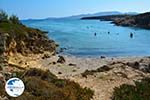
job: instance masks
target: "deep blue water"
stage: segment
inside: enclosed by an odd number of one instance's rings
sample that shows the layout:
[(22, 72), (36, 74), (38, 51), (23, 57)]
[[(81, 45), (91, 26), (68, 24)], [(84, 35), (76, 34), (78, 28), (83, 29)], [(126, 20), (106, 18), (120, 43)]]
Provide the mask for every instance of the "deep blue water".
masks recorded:
[[(79, 56), (99, 56), (103, 55), (108, 56), (150, 56), (150, 30), (147, 30), (138, 28), (134, 28), (126, 27), (116, 26), (112, 24), (111, 25), (109, 21), (89, 20), (80, 20), (54, 19), (48, 20), (29, 20), (23, 21), (24, 24), (28, 26), (41, 29), (49, 32), (48, 36), (54, 40), (63, 48), (67, 48), (68, 49), (64, 51), (65, 54), (69, 54)], [(133, 38), (130, 38), (130, 33), (133, 33)], [(96, 32), (96, 36), (94, 35)]]

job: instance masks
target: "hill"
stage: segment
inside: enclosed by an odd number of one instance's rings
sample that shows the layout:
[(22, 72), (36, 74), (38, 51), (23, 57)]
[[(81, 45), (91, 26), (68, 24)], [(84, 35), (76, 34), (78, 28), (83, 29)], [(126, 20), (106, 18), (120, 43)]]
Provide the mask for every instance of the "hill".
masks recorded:
[(147, 13), (144, 13), (136, 15), (125, 14), (121, 15), (116, 15), (102, 16), (95, 16), (83, 17), (80, 19), (85, 20), (96, 20), (109, 21), (113, 21), (111, 22), (117, 25), (125, 26), (138, 27), (149, 29), (150, 29), (150, 12), (145, 12)]
[(145, 13), (133, 16), (128, 16), (127, 18), (127, 16), (123, 18), (117, 18), (113, 20), (113, 24), (114, 23), (117, 25), (128, 26), (139, 27), (143, 28), (150, 29), (150, 12), (146, 12), (148, 13)]
[(52, 40), (49, 39), (46, 33), (47, 32), (42, 31), (38, 29), (34, 29), (26, 26), (21, 23), (18, 18), (19, 17), (14, 16), (8, 17), (8, 16), (5, 12), (1, 11), (0, 14), (0, 33), (3, 34), (7, 34), (7, 40), (6, 44), (7, 50), (6, 50), (9, 54), (16, 53), (16, 52), (24, 54), (31, 53), (41, 53), (45, 51), (49, 51), (53, 53), (55, 53), (56, 47), (57, 47), (56, 43)]
[(128, 15), (108, 15), (110, 16), (107, 15), (105, 16), (94, 16), (86, 17), (82, 17), (81, 20), (95, 20), (108, 21), (112, 21), (117, 18), (123, 18), (127, 16), (130, 16)]
[(95, 16), (104, 16), (117, 15), (125, 15), (123, 14), (135, 15), (138, 13), (134, 12), (129, 12), (123, 13), (116, 11), (108, 11), (106, 12), (99, 12), (95, 13), (83, 14), (70, 16), (57, 18), (45, 18), (48, 19), (80, 19), (84, 17)]

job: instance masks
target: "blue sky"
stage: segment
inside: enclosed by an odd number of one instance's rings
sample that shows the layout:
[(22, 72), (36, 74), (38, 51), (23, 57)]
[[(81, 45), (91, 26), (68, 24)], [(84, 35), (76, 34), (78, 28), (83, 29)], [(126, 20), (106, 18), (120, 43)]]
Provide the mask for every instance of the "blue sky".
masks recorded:
[(20, 19), (34, 18), (38, 18), (55, 17), (61, 17), (79, 14), (93, 13), (98, 12), (111, 11), (130, 12), (143, 12), (150, 11), (150, 0), (0, 0), (0, 9), (4, 10), (5, 11), (9, 14), (14, 14), (18, 16), (19, 16)]

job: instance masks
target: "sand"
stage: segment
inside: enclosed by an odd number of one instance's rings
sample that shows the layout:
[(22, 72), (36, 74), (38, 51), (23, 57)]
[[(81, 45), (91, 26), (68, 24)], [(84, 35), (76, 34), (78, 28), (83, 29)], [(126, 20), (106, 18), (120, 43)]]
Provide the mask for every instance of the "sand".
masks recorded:
[[(56, 64), (53, 62), (57, 62), (58, 58), (59, 58), (58, 55), (52, 56), (49, 58), (42, 59), (42, 58), (44, 55), (45, 54), (35, 55), (30, 55), (26, 56), (26, 57), (19, 54), (16, 54), (16, 55), (9, 57), (9, 62), (10, 64), (14, 64), (20, 66), (24, 68), (40, 68), (45, 70), (46, 69), (50, 70), (51, 72), (60, 78), (65, 79), (69, 79), (74, 81), (78, 83), (83, 87), (87, 87), (90, 88), (95, 91), (94, 95), (93, 100), (110, 100), (112, 96), (113, 90), (114, 88), (126, 83), (127, 84), (133, 84), (134, 86), (134, 81), (137, 80), (138, 80), (144, 77), (150, 77), (150, 75), (149, 73), (145, 73), (139, 70), (128, 66), (123, 64), (123, 63), (132, 62), (136, 62), (134, 61), (140, 62), (142, 58), (142, 60), (146, 63), (150, 63), (150, 58), (146, 57), (117, 57), (111, 58), (113, 57), (99, 58), (101, 57), (93, 58), (87, 58), (63, 55), (64, 59), (65, 57), (66, 62), (62, 64), (60, 63), (56, 63)], [(104, 72), (99, 72), (95, 73), (92, 75), (88, 75), (87, 78), (83, 77), (82, 77), (81, 73), (82, 73), (86, 70), (94, 70), (103, 66), (103, 65), (107, 65), (114, 69)], [(115, 64), (111, 64), (114, 62), (116, 62)]]

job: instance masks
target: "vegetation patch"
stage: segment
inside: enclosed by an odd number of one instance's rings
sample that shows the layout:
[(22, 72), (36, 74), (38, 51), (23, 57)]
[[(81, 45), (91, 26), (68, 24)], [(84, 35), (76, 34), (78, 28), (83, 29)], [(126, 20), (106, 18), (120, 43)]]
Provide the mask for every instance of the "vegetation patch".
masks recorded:
[(114, 90), (114, 91), (113, 95), (112, 100), (150, 100), (150, 78), (146, 78), (142, 79), (139, 83), (139, 81), (135, 81), (135, 85), (130, 85), (124, 84), (119, 87), (116, 87)]
[[(12, 98), (7, 95), (8, 99), (11, 100), (28, 100), (26, 99), (33, 100), (90, 100), (93, 96), (94, 92), (88, 88), (81, 88), (79, 84), (75, 83), (75, 82), (64, 79), (59, 79), (49, 71), (45, 71), (38, 69), (33, 68), (35, 69), (30, 69), (25, 71), (19, 72), (16, 73), (17, 77), (18, 77), (24, 81), (25, 85), (25, 92), (20, 97), (16, 98)], [(0, 91), (5, 91), (1, 89)], [(6, 92), (2, 92), (0, 93), (4, 93)]]
[(93, 75), (94, 73), (101, 72), (105, 72), (110, 70), (113, 69), (108, 66), (105, 65), (95, 70), (87, 70), (83, 73), (82, 74), (81, 73), (82, 77), (87, 77), (89, 75)]
[(57, 45), (53, 40), (50, 40), (45, 32), (38, 29), (31, 28), (26, 26), (22, 24), (17, 16), (13, 15), (9, 17), (8, 16), (4, 11), (0, 11), (0, 33), (2, 34), (7, 33), (7, 37), (6, 42), (7, 52), (10, 54), (18, 52), (19, 53), (23, 54), (36, 53), (34, 54), (40, 53), (44, 53), (42, 52), (47, 51), (54, 52), (55, 53)]

